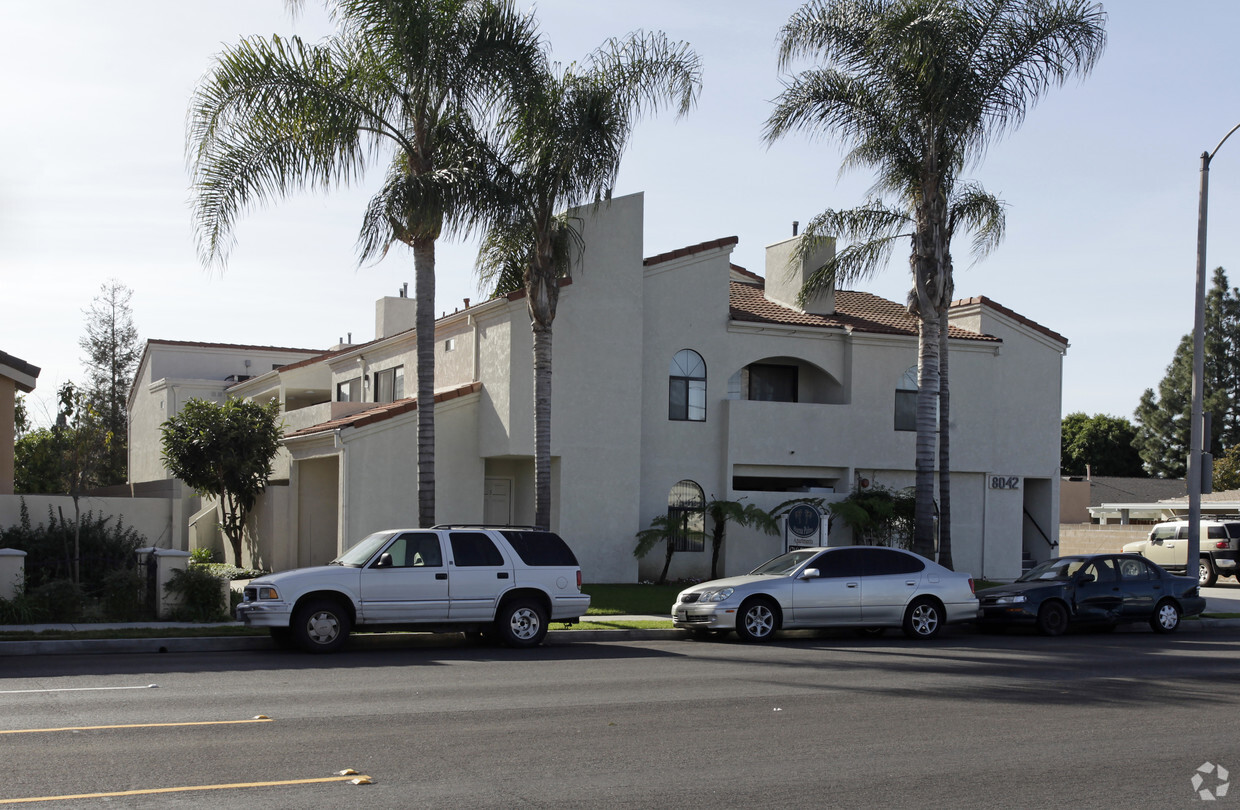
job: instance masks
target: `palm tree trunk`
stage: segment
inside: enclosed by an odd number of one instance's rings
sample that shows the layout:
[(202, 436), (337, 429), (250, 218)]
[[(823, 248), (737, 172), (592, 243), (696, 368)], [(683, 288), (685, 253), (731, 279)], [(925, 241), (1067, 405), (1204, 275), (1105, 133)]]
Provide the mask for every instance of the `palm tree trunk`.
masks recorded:
[(417, 237), (413, 242), (415, 273), (415, 316), (417, 371), (417, 471), (418, 527), (428, 528), (436, 524), (435, 497), (434, 357), (435, 337), (435, 239), (426, 237)]
[(923, 316), (919, 322), (919, 384), (916, 417), (915, 502), (913, 552), (929, 558), (934, 557), (934, 513), (935, 467), (939, 373), (938, 319), (932, 312), (928, 317)]
[(940, 374), (939, 387), (939, 530), (939, 554), (938, 561), (941, 565), (954, 570), (951, 540), (950, 457), (949, 446), (950, 407), (948, 366), (949, 362), (948, 332), (949, 326), (949, 312), (946, 306), (940, 311), (939, 322), (939, 370)]
[(535, 440), (534, 458), (535, 476), (535, 527), (546, 530), (550, 528), (551, 472), (550, 439), (551, 435), (552, 359), (552, 329), (550, 323), (543, 324), (537, 319), (532, 319), (533, 344)]

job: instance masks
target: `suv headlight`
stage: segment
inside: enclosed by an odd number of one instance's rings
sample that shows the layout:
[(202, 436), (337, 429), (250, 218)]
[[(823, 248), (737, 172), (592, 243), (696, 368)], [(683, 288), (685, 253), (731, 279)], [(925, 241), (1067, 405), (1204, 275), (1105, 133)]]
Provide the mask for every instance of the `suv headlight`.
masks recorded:
[(700, 592), (699, 602), (721, 602), (725, 600), (733, 594), (734, 589), (730, 587), (715, 589)]
[(1000, 596), (995, 599), (995, 604), (1014, 604), (1025, 603), (1027, 599), (1026, 595), (1012, 595), (1008, 596)]

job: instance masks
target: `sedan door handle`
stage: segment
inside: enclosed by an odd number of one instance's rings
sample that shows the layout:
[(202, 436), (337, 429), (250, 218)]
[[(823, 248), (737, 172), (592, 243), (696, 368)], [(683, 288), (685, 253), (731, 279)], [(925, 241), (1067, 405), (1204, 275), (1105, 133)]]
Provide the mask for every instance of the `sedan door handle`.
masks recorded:
[(448, 578), (447, 573), (435, 573), (435, 580), (447, 580)]
[(850, 588), (854, 588), (858, 587), (858, 583), (854, 582), (848, 582), (850, 583), (846, 583), (846, 587)]
[(906, 585), (913, 587), (917, 586), (917, 581), (913, 580), (908, 580), (910, 581), (906, 581)]
[(497, 572), (497, 579), (508, 579), (509, 577), (508, 572)]

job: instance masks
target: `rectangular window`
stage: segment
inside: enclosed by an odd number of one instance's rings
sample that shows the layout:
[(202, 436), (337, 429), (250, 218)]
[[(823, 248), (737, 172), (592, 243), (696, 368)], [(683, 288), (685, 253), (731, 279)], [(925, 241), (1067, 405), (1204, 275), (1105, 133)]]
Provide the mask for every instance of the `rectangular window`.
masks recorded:
[(702, 379), (694, 379), (679, 377), (671, 377), (669, 381), (669, 419), (676, 421), (705, 421), (706, 415), (706, 381)]
[(375, 402), (383, 403), (392, 402), (403, 398), (404, 371), (402, 366), (392, 368), (374, 373)]
[(456, 338), (447, 338), (444, 343), (444, 351), (449, 352), (454, 351), (456, 347)]
[(895, 422), (894, 426), (896, 431), (916, 431), (916, 413), (918, 390), (895, 390)]
[(759, 401), (798, 402), (798, 375), (799, 369), (795, 366), (764, 364), (753, 364), (749, 367), (749, 399)]
[(357, 377), (337, 384), (336, 389), (336, 402), (357, 402), (361, 401), (361, 378)]

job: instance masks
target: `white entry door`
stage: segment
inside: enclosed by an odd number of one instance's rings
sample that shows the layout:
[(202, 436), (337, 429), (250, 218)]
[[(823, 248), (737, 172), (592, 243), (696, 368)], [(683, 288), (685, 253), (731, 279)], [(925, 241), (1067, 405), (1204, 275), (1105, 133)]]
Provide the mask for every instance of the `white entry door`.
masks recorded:
[(512, 523), (511, 510), (511, 498), (512, 480), (507, 478), (486, 478), (484, 482), (484, 510), (483, 523), (491, 525), (507, 525)]

